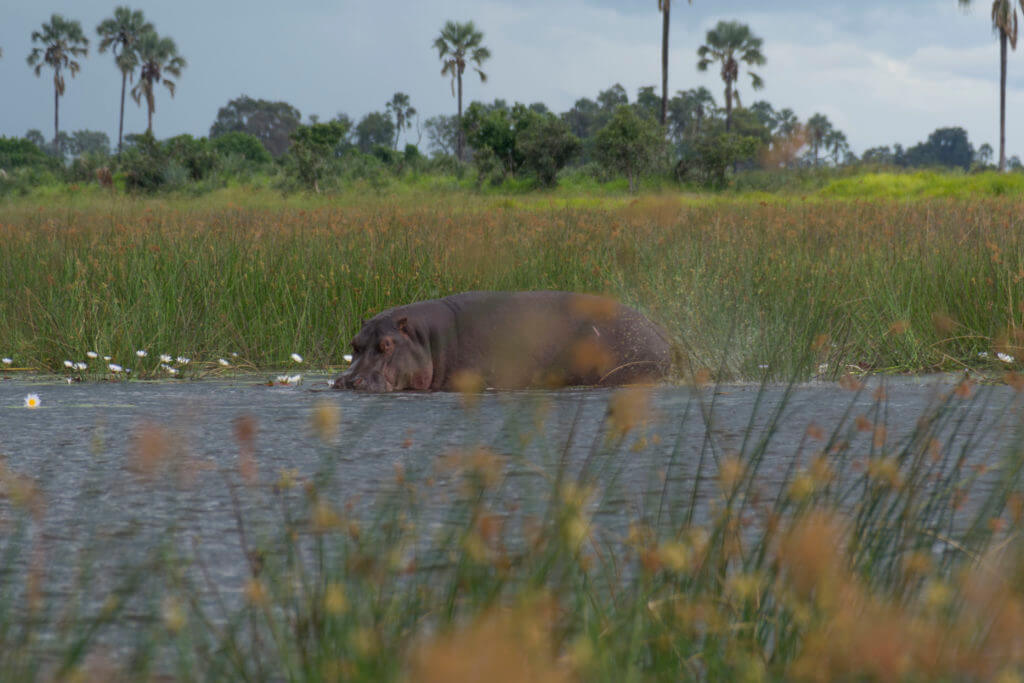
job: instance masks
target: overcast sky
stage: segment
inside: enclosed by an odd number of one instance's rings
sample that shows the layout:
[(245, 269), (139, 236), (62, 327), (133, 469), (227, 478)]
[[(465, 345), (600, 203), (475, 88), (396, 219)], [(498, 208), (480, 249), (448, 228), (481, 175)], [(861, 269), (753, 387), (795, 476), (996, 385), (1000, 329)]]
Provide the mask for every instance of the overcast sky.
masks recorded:
[[(236, 0), (140, 0), (129, 6), (142, 10), (160, 34), (172, 37), (188, 62), (173, 99), (160, 87), (153, 129), (159, 139), (181, 133), (206, 136), (220, 106), (240, 95), (291, 102), (304, 114), (329, 118), (342, 111), (356, 120), (368, 111), (381, 110), (395, 91), (407, 92), (422, 118), (455, 111), (455, 103), (432, 43), (446, 20), (474, 20), (493, 56), (484, 66), (489, 81), (483, 85), (475, 75), (466, 79), (466, 99), (543, 102), (558, 113), (618, 82), (634, 100), (639, 86), (660, 84), (660, 18), (656, 0)], [(766, 87), (755, 93), (744, 73), (739, 88), (745, 104), (763, 98), (777, 108), (791, 107), (803, 121), (819, 111), (846, 133), (854, 152), (896, 142), (912, 146), (938, 127), (963, 126), (975, 147), (986, 141), (998, 150), (998, 42), (990, 27), (990, 0), (978, 0), (966, 12), (953, 0), (861, 0), (855, 3), (824, 0), (694, 0), (693, 5), (674, 0), (670, 42), (670, 92), (705, 84), (722, 103), (722, 84), (716, 68), (702, 74), (696, 70), (696, 51), (709, 29), (722, 19), (743, 21), (763, 40), (767, 64), (758, 69)], [(37, 79), (24, 61), (31, 48), (30, 35), (55, 12), (80, 21), (91, 40), (90, 53), (61, 101), (61, 130), (101, 129), (116, 139), (120, 78), (110, 54), (97, 54), (95, 26), (111, 14), (116, 3), (98, 0), (3, 0), (0, 10), (0, 93), (0, 135), (19, 136), (36, 127), (50, 140), (54, 131), (52, 71)], [(1007, 154), (1024, 153), (1024, 54), (1009, 53)], [(146, 126), (145, 110), (127, 102), (125, 132), (141, 132)]]

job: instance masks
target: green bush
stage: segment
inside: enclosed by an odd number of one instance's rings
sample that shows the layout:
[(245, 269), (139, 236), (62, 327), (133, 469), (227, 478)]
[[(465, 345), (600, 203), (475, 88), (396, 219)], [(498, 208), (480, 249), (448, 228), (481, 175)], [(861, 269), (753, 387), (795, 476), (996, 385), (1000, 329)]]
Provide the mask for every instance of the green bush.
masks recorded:
[(239, 131), (233, 131), (221, 135), (209, 141), (214, 152), (223, 159), (233, 156), (239, 157), (255, 164), (271, 163), (272, 159), (271, 155), (258, 138), (253, 135)]
[(22, 138), (8, 138), (0, 136), (0, 169), (10, 170), (28, 166), (39, 166), (53, 169), (59, 166), (59, 162), (47, 154), (39, 147), (29, 140)]
[(207, 177), (217, 165), (218, 158), (209, 140), (205, 138), (195, 138), (187, 134), (182, 134), (163, 141), (162, 146), (167, 159), (178, 164), (187, 170), (188, 174), (193, 181), (200, 181)]
[(126, 136), (126, 145), (121, 156), (121, 167), (125, 177), (125, 187), (127, 191), (153, 192), (161, 188), (164, 182), (164, 170), (167, 160), (167, 155), (162, 146), (149, 131), (143, 134)]

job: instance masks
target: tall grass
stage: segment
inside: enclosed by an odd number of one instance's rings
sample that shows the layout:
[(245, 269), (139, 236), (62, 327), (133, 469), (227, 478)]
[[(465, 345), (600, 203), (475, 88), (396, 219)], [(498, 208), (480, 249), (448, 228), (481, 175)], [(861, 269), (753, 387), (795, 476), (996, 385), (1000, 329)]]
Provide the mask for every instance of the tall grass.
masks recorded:
[[(33, 526), (48, 505), (30, 477), (5, 469), (1, 474), (13, 531), (1, 540), (0, 678), (144, 678), (171, 673), (183, 680), (449, 680), (831, 679), (983, 679), (1020, 674), (1024, 663), (1020, 626), (1024, 617), (1021, 443), (1018, 438), (981, 450), (974, 420), (1007, 388), (978, 387), (969, 379), (946, 389), (900, 438), (887, 418), (885, 383), (869, 388), (847, 375), (848, 411), (835, 425), (810, 425), (799, 444), (787, 444), (782, 473), (767, 470), (788, 401), (758, 403), (738, 448), (731, 448), (714, 430), (716, 387), (694, 387), (682, 413), (659, 418), (687, 424), (687, 416), (701, 416), (705, 429), (679, 430), (673, 443), (654, 440), (655, 395), (640, 387), (609, 394), (604, 423), (593, 437), (562, 433), (537, 448), (550, 462), (472, 442), (439, 458), (412, 452), (373, 501), (335, 498), (337, 464), (347, 453), (335, 402), (314, 405), (309, 422), (321, 440), (320, 467), (311, 474), (260, 471), (251, 417), (236, 422), (238, 467), (220, 472), (234, 505), (235, 529), (217, 539), (218, 547), (237, 546), (236, 575), (212, 572), (203, 549), (169, 522), (166, 535), (143, 562), (128, 562), (115, 583), (91, 572), (89, 554), (81, 557), (77, 599), (67, 606), (46, 601), (67, 591), (40, 560), (52, 539)], [(167, 433), (151, 426), (137, 444), (134, 475), (156, 492), (188, 464), (189, 456), (161, 441)], [(640, 453), (653, 453), (662, 466), (642, 500), (623, 502), (617, 483), (626, 463)], [(507, 428), (532, 425), (531, 438), (545, 440), (543, 394), (509, 405)], [(478, 396), (466, 394), (458, 419), (473, 424)], [(1007, 401), (1001, 426), (1017, 420), (1020, 398)], [(679, 461), (699, 443), (697, 463)]]
[[(723, 377), (787, 376), (797, 367), (805, 375), (839, 373), (846, 365), (903, 372), (1002, 364), (997, 357), (1021, 357), (1021, 302), (1024, 298), (1024, 211), (1019, 200), (830, 201), (721, 199), (695, 201), (666, 195), (611, 202), (566, 202), (540, 197), (499, 199), (459, 194), (351, 198), (340, 204), (317, 198), (288, 199), (240, 190), (204, 199), (133, 200), (87, 197), (50, 206), (26, 202), (5, 205), (0, 231), (0, 354), (23, 366), (54, 370), (92, 350), (127, 361), (138, 348), (151, 351), (139, 371), (153, 371), (158, 353), (183, 354), (207, 362), (233, 352), (258, 367), (279, 365), (297, 350), (316, 365), (338, 364), (361, 320), (389, 306), (470, 289), (561, 289), (607, 293), (643, 310), (667, 328), (696, 366), (718, 367)], [(724, 363), (710, 362), (727, 346), (731, 351)]]

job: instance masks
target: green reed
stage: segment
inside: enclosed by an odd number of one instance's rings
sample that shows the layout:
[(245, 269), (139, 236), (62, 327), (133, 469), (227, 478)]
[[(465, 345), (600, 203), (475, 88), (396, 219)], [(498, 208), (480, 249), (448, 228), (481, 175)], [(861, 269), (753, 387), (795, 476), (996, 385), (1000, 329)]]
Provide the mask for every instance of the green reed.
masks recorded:
[[(192, 201), (88, 198), (42, 207), (27, 200), (5, 206), (0, 236), (0, 356), (13, 357), (15, 366), (55, 371), (92, 349), (147, 374), (158, 373), (156, 354), (186, 355), (212, 371), (218, 358), (237, 352), (238, 364), (261, 367), (283, 366), (294, 351), (316, 366), (338, 365), (361, 321), (390, 306), (471, 289), (561, 289), (607, 293), (643, 310), (667, 328), (693, 368), (719, 365), (723, 378), (792, 374), (837, 376), (846, 365), (897, 371), (1016, 366), (1021, 349), (1024, 290), (1024, 213), (1019, 199), (937, 199), (918, 202), (776, 199), (769, 203), (743, 199), (685, 200), (665, 194), (593, 206), (539, 199), (499, 201), (487, 196), (387, 196), (333, 201), (240, 194)], [(798, 351), (816, 338), (819, 343), (813, 360)], [(150, 352), (147, 361), (134, 361), (138, 348)], [(722, 364), (718, 350), (731, 350)]]

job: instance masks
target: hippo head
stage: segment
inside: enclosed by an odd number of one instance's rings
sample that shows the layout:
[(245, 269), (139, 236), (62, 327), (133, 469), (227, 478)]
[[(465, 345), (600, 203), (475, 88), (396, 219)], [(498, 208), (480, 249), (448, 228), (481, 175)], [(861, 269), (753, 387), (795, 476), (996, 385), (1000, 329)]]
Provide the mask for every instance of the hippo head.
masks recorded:
[(352, 362), (350, 368), (335, 380), (334, 388), (381, 392), (429, 389), (433, 376), (433, 363), (429, 349), (410, 321), (405, 317), (392, 318), (389, 314), (382, 314), (367, 322), (352, 341)]

